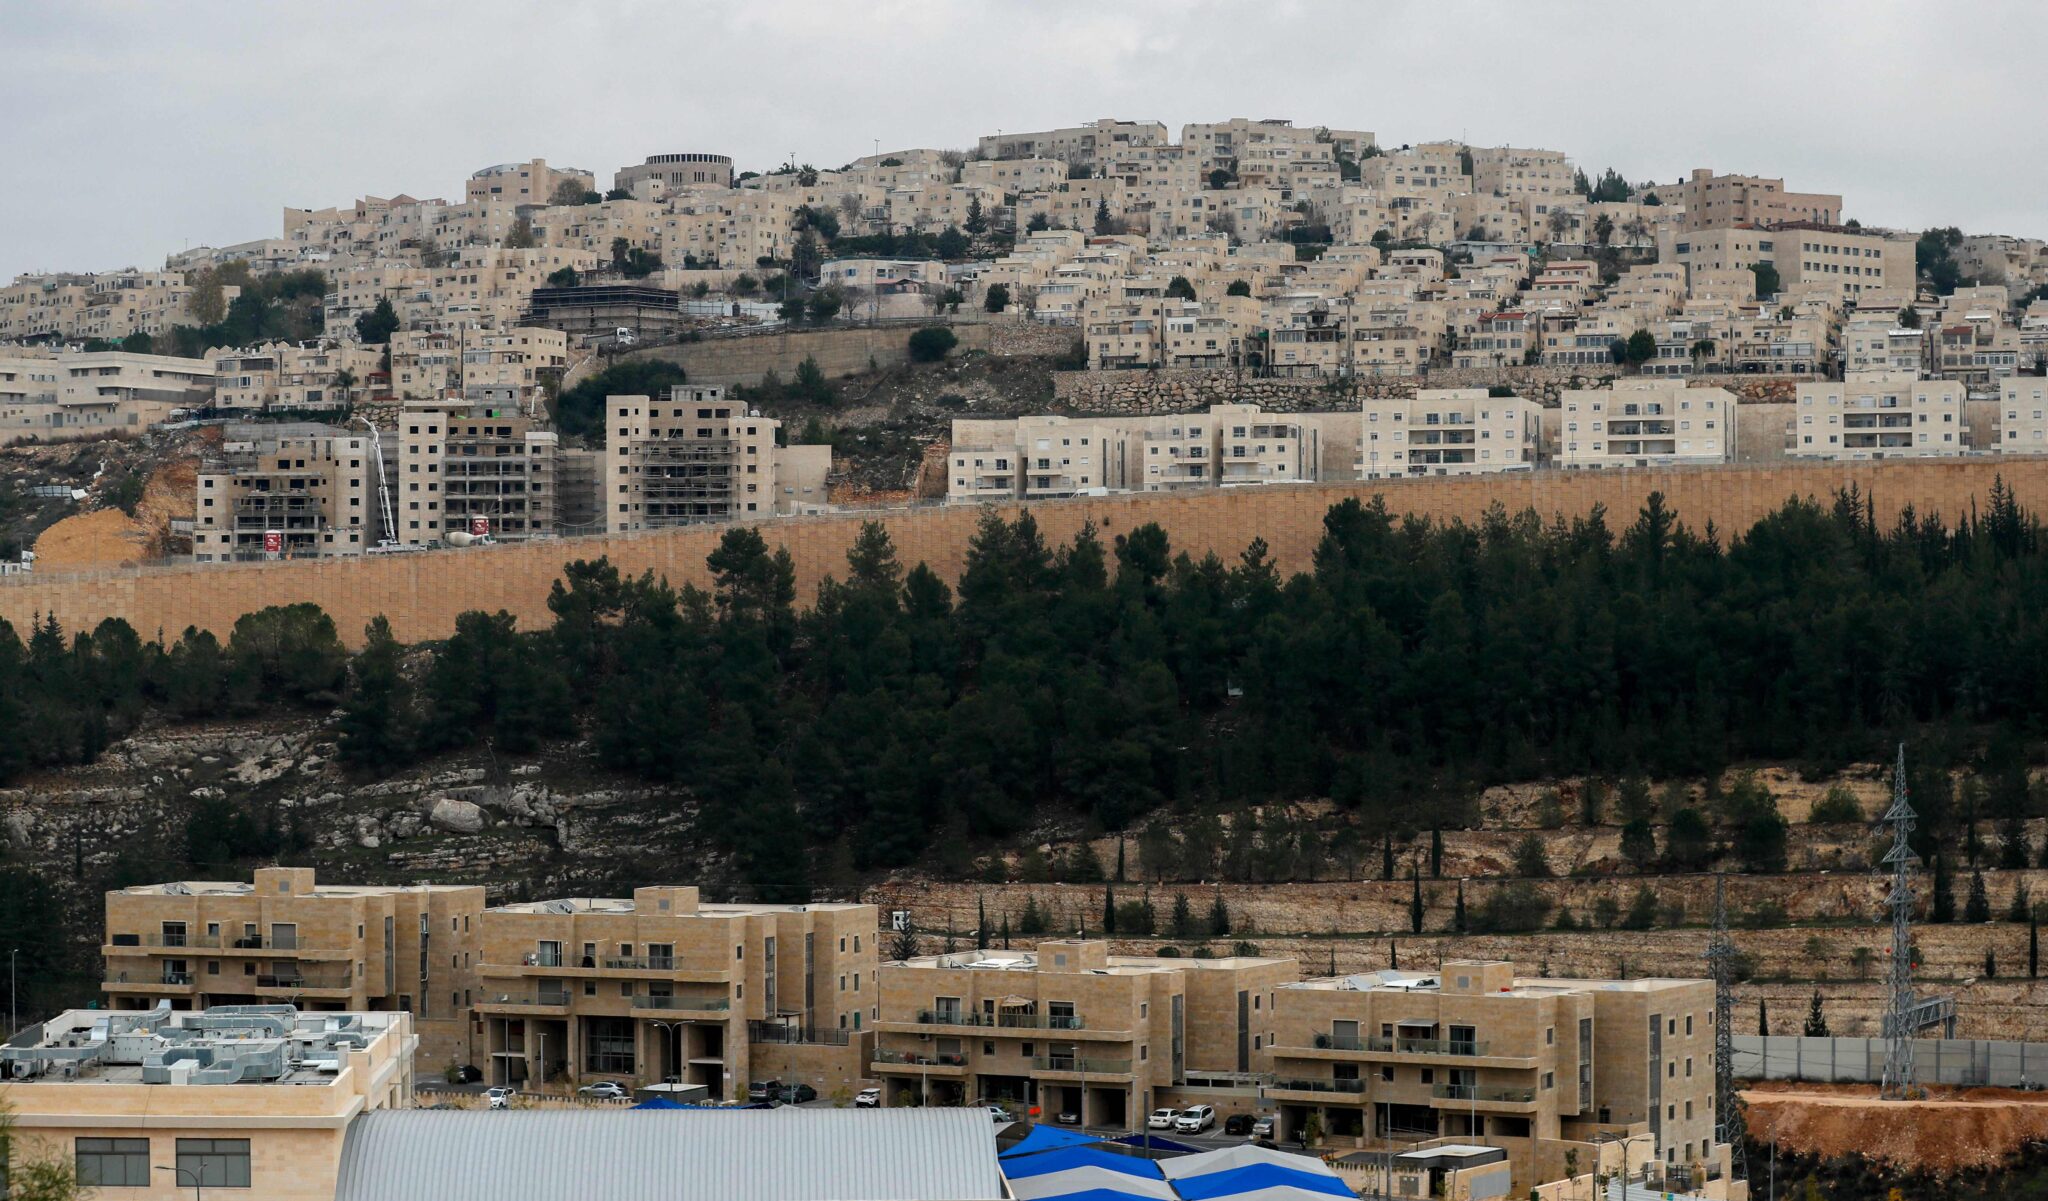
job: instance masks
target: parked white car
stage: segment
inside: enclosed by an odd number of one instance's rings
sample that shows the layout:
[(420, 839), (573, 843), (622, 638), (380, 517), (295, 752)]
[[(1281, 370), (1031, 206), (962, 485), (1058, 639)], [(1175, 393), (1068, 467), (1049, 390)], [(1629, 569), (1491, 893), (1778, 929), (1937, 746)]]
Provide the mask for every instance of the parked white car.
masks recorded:
[(1155, 1130), (1172, 1130), (1178, 1114), (1177, 1110), (1170, 1108), (1162, 1108), (1153, 1110), (1147, 1121), (1147, 1128)]
[(880, 1108), (881, 1090), (877, 1088), (865, 1088), (856, 1093), (852, 1101), (853, 1107), (870, 1108)]
[(494, 1087), (487, 1090), (485, 1094), (488, 1108), (494, 1110), (509, 1109), (514, 1090), (504, 1087)]
[(1174, 1131), (1181, 1133), (1200, 1133), (1213, 1127), (1215, 1123), (1215, 1112), (1212, 1106), (1204, 1104), (1189, 1107), (1182, 1111), (1174, 1122)]

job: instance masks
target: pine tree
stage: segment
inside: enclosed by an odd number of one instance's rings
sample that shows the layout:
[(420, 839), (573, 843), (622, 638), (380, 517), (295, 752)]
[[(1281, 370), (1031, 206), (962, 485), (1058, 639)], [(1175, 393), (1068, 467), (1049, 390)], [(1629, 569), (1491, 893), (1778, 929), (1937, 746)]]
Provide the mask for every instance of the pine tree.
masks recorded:
[(1214, 937), (1226, 937), (1232, 933), (1232, 924), (1230, 914), (1222, 893), (1219, 889), (1213, 896), (1209, 914), (1208, 926), (1210, 935)]
[(1419, 874), (1411, 868), (1412, 895), (1410, 908), (1411, 932), (1419, 935), (1423, 932), (1424, 918), (1424, 906), (1419, 881)]
[(2024, 880), (2020, 880), (2015, 885), (2006, 920), (2015, 923), (2030, 920), (2032, 909), (2029, 888)]
[(1195, 932), (1189, 901), (1185, 893), (1176, 893), (1171, 914), (1170, 932), (1173, 938), (1184, 939), (1192, 937)]
[(1429, 865), (1432, 879), (1440, 879), (1442, 872), (1443, 844), (1442, 833), (1440, 827), (1432, 827), (1429, 858)]
[(1991, 914), (1986, 887), (1981, 870), (1973, 870), (1972, 880), (1965, 906), (1964, 921), (1972, 923), (1985, 923), (1991, 921)]
[(988, 950), (990, 942), (990, 934), (985, 905), (985, 899), (977, 896), (976, 946), (978, 950)]
[(1453, 928), (1456, 933), (1463, 934), (1467, 932), (1467, 918), (1464, 891), (1464, 881), (1461, 877), (1458, 882), (1453, 921)]
[(1768, 1026), (1766, 1004), (1764, 998), (1758, 997), (1758, 1016), (1757, 1021), (1759, 1036), (1768, 1035)]
[(1804, 1036), (1819, 1038), (1829, 1037), (1829, 1031), (1823, 1010), (1823, 999), (1820, 991), (1816, 989), (1811, 1000), (1803, 1031)]

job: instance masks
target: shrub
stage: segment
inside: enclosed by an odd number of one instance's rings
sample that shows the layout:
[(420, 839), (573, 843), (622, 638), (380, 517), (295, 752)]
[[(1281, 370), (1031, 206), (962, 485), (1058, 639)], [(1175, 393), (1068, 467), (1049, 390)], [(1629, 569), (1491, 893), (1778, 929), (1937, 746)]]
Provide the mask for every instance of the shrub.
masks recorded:
[(1853, 793), (1843, 785), (1837, 784), (1829, 788), (1825, 795), (1812, 806), (1808, 820), (1812, 823), (1831, 823), (1861, 821), (1865, 816)]
[(1542, 928), (1552, 907), (1552, 901), (1533, 883), (1518, 880), (1491, 891), (1473, 913), (1472, 926), (1479, 933), (1526, 933)]
[(908, 347), (911, 358), (918, 362), (935, 362), (943, 359), (957, 344), (958, 340), (950, 328), (942, 326), (930, 326), (918, 329), (910, 335)]

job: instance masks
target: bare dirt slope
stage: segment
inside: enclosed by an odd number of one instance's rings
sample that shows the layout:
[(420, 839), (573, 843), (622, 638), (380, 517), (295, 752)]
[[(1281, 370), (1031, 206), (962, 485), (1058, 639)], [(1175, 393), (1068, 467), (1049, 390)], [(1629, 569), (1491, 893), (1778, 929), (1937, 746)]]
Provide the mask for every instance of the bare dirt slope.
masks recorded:
[(1908, 1102), (1878, 1100), (1875, 1085), (1763, 1084), (1744, 1093), (1748, 1129), (1755, 1139), (1826, 1159), (1858, 1153), (1902, 1170), (1923, 1170), (1944, 1177), (1963, 1170), (1994, 1167), (2028, 1143), (2048, 1138), (2048, 1095), (1997, 1088), (1931, 1088), (1927, 1099)]

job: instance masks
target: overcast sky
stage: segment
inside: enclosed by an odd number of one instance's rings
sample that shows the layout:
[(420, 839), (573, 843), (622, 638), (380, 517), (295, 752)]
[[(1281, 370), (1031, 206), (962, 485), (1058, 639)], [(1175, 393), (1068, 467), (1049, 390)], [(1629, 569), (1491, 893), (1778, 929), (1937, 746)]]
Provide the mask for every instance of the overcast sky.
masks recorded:
[(726, 152), (743, 169), (769, 167), (791, 155), (826, 168), (881, 148), (969, 146), (982, 133), (1055, 127), (1106, 116), (1168, 123), (1265, 116), (1376, 132), (1385, 146), (1440, 138), (1563, 149), (1591, 174), (1612, 164), (1633, 180), (1674, 179), (1693, 166), (1784, 177), (1790, 189), (1838, 192), (1863, 223), (2048, 236), (2048, 76), (2040, 62), (2048, 3), (1813, 3), (1459, 3), (1442, 0), (1210, 3), (1193, 0), (646, 0), (639, 2), (117, 3), (0, 1), (0, 280), (24, 271), (159, 266), (168, 251), (279, 235), (281, 208), (344, 204), (363, 194), (461, 198), (465, 176), (488, 164), (537, 157), (594, 171), (604, 187), (617, 167), (663, 151)]

